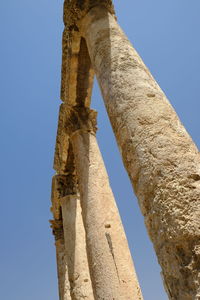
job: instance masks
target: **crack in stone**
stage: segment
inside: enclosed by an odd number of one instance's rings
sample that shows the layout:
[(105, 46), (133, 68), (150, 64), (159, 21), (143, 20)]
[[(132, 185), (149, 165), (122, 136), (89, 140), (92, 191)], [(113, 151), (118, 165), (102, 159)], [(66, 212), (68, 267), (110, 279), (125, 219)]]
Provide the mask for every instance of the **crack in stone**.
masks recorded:
[(113, 248), (111, 236), (107, 231), (105, 234), (108, 244), (111, 254), (112, 255), (116, 270), (118, 279), (119, 281), (120, 283), (120, 281), (117, 265), (115, 259)]

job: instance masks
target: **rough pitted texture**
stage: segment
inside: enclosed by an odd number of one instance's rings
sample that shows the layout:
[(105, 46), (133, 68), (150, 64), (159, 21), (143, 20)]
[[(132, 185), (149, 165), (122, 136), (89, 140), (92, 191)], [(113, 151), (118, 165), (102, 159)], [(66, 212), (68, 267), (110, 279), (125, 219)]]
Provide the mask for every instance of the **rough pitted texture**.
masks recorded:
[[(74, 299), (80, 299), (85, 295), (89, 300), (92, 296), (94, 291), (95, 299), (113, 299), (141, 300), (142, 296), (135, 272), (126, 238), (112, 192), (109, 186), (109, 181), (97, 143), (95, 135), (97, 128), (96, 120), (97, 112), (86, 107), (76, 106), (73, 107), (63, 103), (60, 110), (58, 132), (56, 145), (55, 160), (54, 167), (60, 175), (53, 176), (52, 191), (52, 211), (56, 220), (61, 218), (61, 224), (63, 224), (64, 230), (65, 251), (71, 290), (71, 296), (76, 295)], [(85, 273), (80, 270), (87, 270), (86, 262), (88, 261), (83, 257), (86, 245), (93, 288), (89, 289), (84, 282)], [(73, 198), (76, 194), (76, 175), (78, 178), (81, 196), (83, 221), (80, 215), (80, 209), (78, 200)], [(86, 243), (84, 236), (84, 226), (86, 230)], [(75, 155), (76, 166), (74, 169), (74, 156)], [(91, 198), (96, 200), (91, 202)], [(57, 225), (57, 220), (53, 222)], [(76, 256), (76, 260), (72, 258)]]
[(82, 300), (80, 299), (94, 300), (93, 291), (91, 284), (86, 248), (85, 233), (82, 217), (81, 213), (80, 200), (78, 195), (71, 195), (65, 197), (61, 199), (62, 212), (63, 220), (64, 236), (65, 248), (65, 253), (68, 269), (68, 274), (70, 285), (70, 292), (72, 300)]
[(81, 200), (82, 212), (86, 233), (86, 239), (88, 259), (95, 299), (138, 300), (142, 300), (141, 291), (137, 279), (128, 246), (123, 228), (111, 189), (105, 167), (97, 144), (96, 137), (92, 133), (78, 130), (73, 135), (71, 139), (74, 151), (75, 159), (75, 163), (77, 171)]
[(65, 28), (63, 33), (62, 48), (63, 48), (62, 55), (62, 68), (61, 91), (61, 97), (62, 101), (66, 102), (70, 105), (83, 105), (89, 107), (90, 103), (90, 99), (92, 90), (92, 86), (94, 75), (87, 49), (85, 41), (81, 36), (79, 30), (79, 22), (88, 12), (92, 8), (98, 5), (105, 7), (110, 13), (114, 14), (114, 8), (111, 0), (65, 0), (64, 4), (63, 17)]
[(64, 242), (64, 237), (63, 226), (61, 217), (60, 215), (60, 219), (55, 219), (50, 221), (52, 230), (55, 238), (56, 253), (57, 267), (58, 280), (59, 292), (59, 299), (62, 300), (71, 300), (70, 291), (70, 284), (68, 276), (68, 267), (66, 259), (66, 254)]
[(89, 107), (91, 95), (94, 76), (94, 72), (92, 68), (91, 63), (86, 44), (85, 39), (82, 38), (80, 34), (77, 30), (65, 28), (63, 33), (62, 48), (62, 66), (61, 89), (61, 100), (69, 105), (74, 106), (84, 106)]
[[(65, 119), (66, 121), (65, 108), (63, 104), (60, 107), (58, 122), (58, 126), (57, 133), (55, 150), (54, 159), (54, 168), (57, 172), (59, 174), (66, 174), (67, 172), (67, 166), (69, 142), (69, 136), (66, 134), (65, 129)], [(54, 187), (52, 185), (52, 192), (54, 191)]]
[(77, 28), (77, 21), (81, 20), (88, 12), (90, 9), (98, 5), (102, 5), (104, 7), (112, 14), (114, 14), (114, 8), (112, 2), (112, 0), (65, 0), (64, 5), (64, 16), (63, 14), (64, 23), (69, 29), (73, 28)]
[(90, 56), (103, 96), (109, 117), (123, 158), (124, 163), (138, 198), (148, 231), (153, 243), (162, 269), (166, 289), (171, 300), (195, 300), (200, 299), (200, 158), (198, 150), (185, 130), (172, 107), (135, 50), (119, 27), (112, 15), (102, 8), (98, 7), (91, 10), (84, 20), (82, 31), (86, 39)]
[[(58, 272), (60, 300), (78, 300), (83, 299), (94, 300), (141, 300), (142, 296), (135, 272), (127, 242), (123, 228), (111, 189), (101, 155), (95, 138), (96, 126), (96, 112), (89, 109), (94, 73), (85, 40), (80, 31), (81, 20), (91, 9), (99, 4), (114, 15), (114, 9), (110, 0), (66, 0), (64, 6), (64, 20), (62, 68), (61, 99), (63, 103), (60, 108), (54, 163), (56, 174), (53, 178), (52, 189), (52, 212), (55, 220), (51, 221), (56, 241)], [(81, 207), (77, 189), (77, 180), (78, 178), (81, 195)], [(76, 168), (74, 168), (74, 152), (76, 156)]]
[(77, 182), (75, 174), (73, 156), (71, 149), (71, 145), (69, 144), (66, 163), (65, 174), (54, 176), (52, 182), (52, 208), (51, 208), (54, 218), (51, 222), (56, 242), (57, 263), (60, 300), (71, 300), (69, 299), (78, 300), (83, 299), (94, 300), (89, 270), (86, 250), (85, 233), (81, 213), (80, 202), (77, 189)]
[(68, 277), (68, 266), (67, 266), (65, 250), (64, 241), (65, 240), (61, 239), (56, 241), (56, 249), (57, 267), (58, 278), (59, 290), (59, 299), (62, 300), (70, 300), (72, 299), (70, 295), (70, 285)]
[[(92, 131), (96, 132), (97, 128), (96, 118), (97, 112), (86, 107), (76, 107), (78, 106), (73, 107), (63, 103), (60, 107), (57, 135), (56, 142), (54, 160), (54, 168), (59, 174), (63, 174), (65, 175), (69, 173), (73, 173), (73, 171), (68, 168), (73, 165), (73, 160), (71, 154), (72, 150), (70, 147), (69, 137), (75, 131), (81, 129), (87, 131)], [(52, 192), (56, 191), (55, 190), (54, 185), (54, 181), (53, 180), (52, 187)]]
[(66, 116), (65, 128), (66, 132), (69, 136), (73, 135), (73, 133), (79, 130), (83, 130), (81, 131), (96, 133), (97, 127), (97, 120), (96, 122), (97, 113), (96, 111), (85, 107), (67, 107), (65, 114)]

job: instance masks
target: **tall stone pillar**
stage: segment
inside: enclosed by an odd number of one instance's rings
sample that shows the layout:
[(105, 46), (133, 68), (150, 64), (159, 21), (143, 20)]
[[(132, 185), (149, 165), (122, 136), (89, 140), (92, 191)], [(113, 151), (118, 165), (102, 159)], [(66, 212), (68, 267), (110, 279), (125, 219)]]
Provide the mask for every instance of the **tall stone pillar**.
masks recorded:
[(145, 223), (157, 254), (162, 270), (166, 288), (170, 299), (189, 300), (200, 299), (200, 161), (199, 152), (181, 123), (172, 107), (137, 53), (113, 17), (104, 6), (96, 6), (89, 11), (82, 21), (82, 34), (86, 40), (91, 60), (99, 83), (110, 120), (120, 149), (124, 164), (134, 188), (143, 214), (145, 218)]
[[(54, 231), (58, 223), (60, 232), (62, 231), (62, 243), (56, 243), (58, 253), (57, 258), (60, 295), (61, 300), (71, 299), (76, 300), (82, 299), (123, 300), (140, 300), (142, 297), (126, 239), (116, 205), (109, 184), (103, 161), (94, 136), (95, 129), (94, 112), (89, 109), (94, 74), (85, 39), (81, 35), (75, 20), (80, 20), (90, 8), (96, 5), (96, 1), (90, 0), (83, 1), (73, 0), (66, 0), (64, 4), (64, 18), (65, 28), (63, 34), (62, 73), (61, 88), (61, 98), (64, 103), (60, 107), (54, 162), (54, 167), (56, 174), (53, 179), (52, 192), (52, 210), (54, 217), (52, 224)], [(100, 0), (103, 4), (113, 12), (111, 0)], [(78, 178), (81, 200), (81, 206), (76, 184)], [(74, 152), (75, 154), (76, 170), (74, 166)]]
[[(67, 147), (67, 161), (65, 161), (65, 166), (61, 163), (66, 156), (61, 150), (57, 153), (58, 155), (55, 166), (55, 168), (59, 169), (61, 174), (53, 176), (52, 185), (52, 211), (55, 219), (51, 221), (56, 241), (57, 264), (59, 288), (59, 300), (79, 300), (81, 299), (94, 300), (87, 257), (86, 248), (85, 231), (81, 213), (81, 209), (78, 190), (77, 189), (76, 176), (73, 161), (73, 154), (70, 147)], [(59, 136), (57, 142), (60, 138), (64, 139), (59, 126)], [(60, 111), (60, 120), (63, 116), (63, 110)]]
[(71, 295), (72, 299), (76, 300), (85, 299), (90, 300), (94, 300), (93, 291), (91, 284), (86, 248), (85, 232), (83, 224), (79, 195), (69, 195), (62, 198), (61, 201), (62, 212), (63, 218), (64, 238), (66, 253), (69, 280), (71, 288)]
[(70, 139), (73, 148), (75, 163), (79, 186), (83, 219), (86, 233), (86, 240), (89, 266), (95, 299), (108, 299), (137, 300), (142, 299), (140, 288), (137, 279), (123, 228), (111, 189), (106, 171), (101, 154), (99, 150), (95, 135), (95, 127), (96, 123), (95, 112), (86, 108), (70, 109), (68, 107), (66, 126), (71, 134)]
[(59, 300), (70, 300), (72, 299), (70, 293), (70, 285), (68, 277), (68, 269), (66, 257), (65, 252), (64, 240), (63, 240), (60, 239), (55, 242), (56, 249), (56, 253), (57, 271), (58, 280), (59, 294)]
[[(57, 219), (55, 219), (50, 221), (53, 232), (55, 238), (56, 256), (57, 268), (58, 284), (59, 296), (59, 300), (71, 300), (70, 288), (70, 284), (68, 274), (68, 267), (66, 254), (64, 240), (63, 224), (61, 218)], [(56, 199), (52, 199), (53, 201)]]

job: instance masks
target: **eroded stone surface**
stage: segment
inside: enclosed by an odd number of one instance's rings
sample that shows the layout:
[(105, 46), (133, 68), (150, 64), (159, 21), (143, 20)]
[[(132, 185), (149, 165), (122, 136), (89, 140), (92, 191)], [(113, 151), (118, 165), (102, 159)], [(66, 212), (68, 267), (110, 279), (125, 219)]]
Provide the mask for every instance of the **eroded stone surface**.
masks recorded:
[(68, 268), (68, 274), (70, 285), (70, 292), (72, 299), (77, 300), (86, 299), (90, 300), (94, 300), (93, 291), (90, 276), (86, 249), (85, 232), (81, 212), (80, 200), (78, 194), (68, 195), (61, 199), (62, 214), (63, 222), (64, 235), (65, 251), (66, 260)]
[(82, 33), (86, 39), (91, 59), (103, 96), (107, 110), (118, 144), (126, 168), (138, 198), (148, 231), (155, 248), (159, 262), (162, 268), (166, 289), (170, 299), (185, 300), (200, 299), (200, 249), (200, 159), (198, 150), (185, 130), (172, 107), (135, 50), (119, 27), (114, 17), (101, 7), (96, 7), (90, 11), (83, 21)]
[[(100, 152), (97, 144), (95, 135), (96, 129), (96, 111), (88, 109), (87, 107), (72, 107), (66, 104), (62, 104), (60, 112), (61, 115), (59, 119), (62, 130), (58, 130), (59, 136), (56, 141), (62, 144), (63, 134), (68, 140), (68, 151), (63, 159), (60, 150), (56, 154), (62, 164), (58, 164), (57, 169), (62, 175), (55, 175), (53, 179), (52, 190), (52, 210), (55, 219), (54, 226), (59, 223), (63, 223), (65, 235), (65, 251), (67, 262), (69, 278), (72, 296), (72, 289), (76, 295), (86, 295), (89, 289), (84, 290), (84, 285), (80, 284), (82, 276), (78, 276), (79, 280), (74, 280), (75, 268), (79, 273), (81, 268), (86, 269), (83, 265), (81, 258), (84, 253), (83, 249), (87, 246), (87, 250), (89, 262), (90, 272), (92, 276), (93, 289), (90, 295), (94, 294), (97, 299), (142, 299), (140, 288), (137, 279), (126, 239), (112, 192), (109, 186), (109, 182)], [(72, 195), (76, 196), (76, 175), (78, 178), (80, 190), (82, 193), (82, 203), (84, 224), (86, 229), (86, 244), (83, 236), (79, 236), (83, 230), (81, 226), (81, 220), (78, 221), (79, 212), (73, 221), (76, 228), (76, 234), (73, 235), (73, 230), (70, 219), (76, 213), (71, 199)], [(72, 265), (72, 258), (75, 254), (77, 258), (74, 267)], [(76, 168), (74, 168), (73, 157), (75, 153), (76, 159)], [(81, 142), (84, 135), (86, 144)], [(89, 201), (96, 198), (96, 200), (93, 204)], [(56, 149), (60, 149), (60, 145), (56, 145)], [(89, 162), (88, 171), (85, 167)], [(89, 182), (87, 179), (89, 171)], [(80, 139), (76, 139), (79, 135)]]
[(92, 131), (96, 132), (97, 128), (96, 119), (97, 112), (95, 110), (91, 110), (87, 107), (77, 106), (71, 106), (63, 102), (60, 107), (58, 126), (56, 142), (54, 160), (54, 168), (57, 172), (57, 173), (61, 175), (65, 175), (69, 173), (74, 173), (70, 168), (73, 159), (71, 158), (72, 150), (70, 147), (70, 143), (69, 139), (73, 132), (80, 129), (87, 131)]
[(90, 107), (90, 101), (94, 76), (94, 72), (91, 63), (86, 44), (85, 39), (81, 37), (80, 33), (76, 30), (74, 28), (70, 29), (66, 27), (63, 32), (62, 49), (63, 47), (62, 56), (62, 65), (61, 88), (61, 100), (69, 105), (74, 106), (83, 106)]
[(59, 294), (59, 299), (62, 300), (71, 300), (70, 288), (70, 284), (68, 276), (68, 268), (66, 258), (65, 248), (64, 243), (64, 239), (60, 239), (56, 241), (56, 249), (57, 269), (58, 278)]
[(62, 103), (62, 105), (60, 107), (58, 122), (58, 126), (57, 133), (55, 149), (54, 160), (54, 168), (57, 172), (59, 174), (66, 174), (67, 172), (67, 162), (69, 146), (69, 137), (66, 133), (65, 126), (66, 119), (65, 112), (65, 108)]
[(111, 14), (115, 14), (114, 9), (112, 2), (112, 0), (65, 0), (64, 3), (64, 13), (63, 17), (64, 23), (69, 29), (72, 28), (77, 28), (77, 22), (83, 19), (83, 17), (87, 14), (89, 10), (98, 5), (100, 5), (106, 8)]
[(109, 185), (109, 180), (98, 146), (95, 135), (91, 132), (77, 130), (71, 137), (74, 153), (80, 192), (83, 219), (85, 227), (88, 258), (95, 299), (120, 299), (124, 300), (133, 299), (138, 300), (142, 299), (141, 291), (138, 283), (125, 235), (111, 189)]
[(60, 214), (60, 219), (58, 219), (50, 220), (52, 231), (55, 238), (56, 253), (57, 269), (58, 282), (59, 292), (59, 299), (62, 300), (71, 300), (70, 288), (70, 284), (68, 274), (68, 266), (66, 258), (66, 254), (64, 242), (64, 237), (63, 226), (62, 217)]
[[(63, 36), (62, 80), (61, 91), (61, 99), (65, 103), (61, 105), (59, 120), (54, 163), (54, 167), (57, 172), (53, 179), (52, 190), (52, 211), (55, 219), (51, 222), (56, 240), (56, 244), (59, 248), (58, 274), (59, 280), (60, 299), (88, 299), (100, 299), (105, 300), (118, 299), (137, 300), (142, 299), (141, 293), (120, 219), (110, 187), (104, 165), (95, 139), (96, 125), (96, 112), (89, 109), (94, 72), (92, 66), (85, 39), (82, 35), (81, 28), (81, 20), (91, 9), (99, 4), (114, 15), (114, 9), (110, 0), (89, 0), (85, 1), (71, 0), (65, 0), (64, 15), (65, 28)], [(76, 181), (78, 177), (81, 195), (82, 213), (78, 198)], [(68, 277), (66, 283), (66, 290), (64, 289), (65, 275), (61, 267), (66, 265)], [(76, 171), (73, 165), (73, 150), (76, 156)], [(86, 245), (88, 254), (89, 266), (86, 255)], [(92, 281), (93, 287), (91, 287), (90, 274), (92, 275)], [(89, 166), (87, 171), (84, 167)], [(70, 286), (70, 295), (68, 292)], [(83, 226), (84, 221), (85, 230)]]

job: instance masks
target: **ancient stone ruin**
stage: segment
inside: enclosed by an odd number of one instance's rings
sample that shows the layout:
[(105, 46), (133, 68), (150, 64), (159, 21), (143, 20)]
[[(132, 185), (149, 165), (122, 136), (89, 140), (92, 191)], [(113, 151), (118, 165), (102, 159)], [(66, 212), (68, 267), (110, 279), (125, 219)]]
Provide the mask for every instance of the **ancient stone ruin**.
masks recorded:
[(170, 300), (196, 300), (200, 298), (200, 158), (198, 150), (182, 125), (170, 103), (117, 23), (111, 0), (64, 0), (64, 22), (62, 64), (61, 104), (60, 109), (54, 163), (55, 175), (52, 182), (52, 208), (53, 218), (51, 222), (55, 239), (60, 300), (78, 300), (82, 299), (99, 300), (136, 300), (143, 299), (124, 231), (95, 135), (97, 129), (96, 118), (97, 113), (90, 108), (91, 92), (95, 73), (101, 89), (105, 104), (124, 164), (136, 193), (149, 235), (154, 245), (158, 260), (161, 266), (164, 285)]

